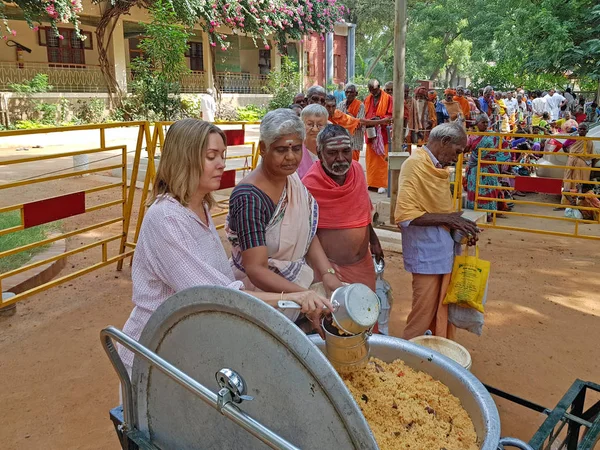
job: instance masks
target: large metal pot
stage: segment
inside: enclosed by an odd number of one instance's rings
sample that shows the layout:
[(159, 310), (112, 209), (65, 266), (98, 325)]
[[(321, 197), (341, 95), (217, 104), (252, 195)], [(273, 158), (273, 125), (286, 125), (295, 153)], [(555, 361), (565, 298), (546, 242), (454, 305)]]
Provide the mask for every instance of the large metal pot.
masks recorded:
[[(379, 335), (374, 335), (369, 338), (370, 355), (386, 362), (391, 362), (397, 359), (401, 359), (413, 369), (425, 372), (446, 385), (454, 396), (460, 399), (462, 405), (472, 419), (482, 450), (496, 450), (500, 439), (500, 422), (498, 412), (495, 404), (489, 393), (478, 379), (454, 361), (436, 352), (402, 339)], [(309, 336), (310, 340), (321, 350), (325, 351), (325, 346), (319, 336)]]
[[(227, 288), (204, 286), (179, 292), (164, 302), (155, 312), (144, 329), (137, 344), (115, 329), (102, 330), (102, 340), (124, 387), (124, 411), (128, 434), (162, 449), (265, 449), (267, 441), (272, 448), (316, 449), (333, 448), (374, 450), (378, 448), (368, 424), (344, 383), (323, 353), (325, 343), (317, 336), (306, 336), (280, 312), (248, 294)], [(448, 386), (472, 418), (483, 450), (496, 450), (501, 441), (498, 412), (489, 394), (475, 377), (450, 359), (425, 348), (396, 338), (375, 335), (370, 338), (371, 354), (385, 361), (401, 358), (411, 367), (428, 373)], [(255, 398), (251, 401), (230, 403), (228, 393), (215, 383), (215, 373), (233, 373), (243, 379), (243, 393)], [(130, 381), (110, 339), (118, 340), (136, 352)]]

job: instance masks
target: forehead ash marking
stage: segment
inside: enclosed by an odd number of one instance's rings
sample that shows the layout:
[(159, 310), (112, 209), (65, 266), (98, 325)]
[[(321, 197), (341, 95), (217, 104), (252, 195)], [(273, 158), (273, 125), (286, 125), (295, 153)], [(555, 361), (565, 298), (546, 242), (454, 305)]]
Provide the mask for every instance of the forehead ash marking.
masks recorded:
[(325, 141), (324, 146), (328, 149), (334, 149), (332, 150), (342, 149), (346, 148), (351, 145), (351, 142), (349, 138), (345, 136), (338, 136), (330, 138), (329, 139)]

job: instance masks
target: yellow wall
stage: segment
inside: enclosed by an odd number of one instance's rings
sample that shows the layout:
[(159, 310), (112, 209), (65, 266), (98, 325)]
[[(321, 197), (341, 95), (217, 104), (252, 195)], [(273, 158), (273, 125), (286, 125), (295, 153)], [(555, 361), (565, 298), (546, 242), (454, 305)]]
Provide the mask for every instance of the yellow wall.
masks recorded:
[[(47, 47), (39, 45), (38, 36), (38, 32), (30, 29), (25, 21), (14, 20), (10, 20), (8, 24), (11, 29), (15, 30), (17, 34), (12, 39), (17, 42), (32, 50), (32, 53), (22, 52), (24, 62), (48, 63)], [(85, 63), (88, 65), (98, 65), (98, 48), (95, 33), (95, 27), (83, 25), (80, 28), (84, 31), (90, 31), (93, 45), (92, 50), (84, 50), (85, 54)], [(3, 41), (0, 47), (0, 61), (7, 62), (13, 62), (17, 61), (16, 50), (7, 46)], [(73, 29), (72, 24), (61, 24), (60, 28)]]
[(239, 37), (239, 44), (240, 52), (239, 50), (240, 58), (239, 56), (241, 72), (244, 72), (254, 74), (259, 74), (259, 69), (258, 65), (259, 63), (259, 49), (255, 46), (253, 41), (249, 38), (245, 37)]

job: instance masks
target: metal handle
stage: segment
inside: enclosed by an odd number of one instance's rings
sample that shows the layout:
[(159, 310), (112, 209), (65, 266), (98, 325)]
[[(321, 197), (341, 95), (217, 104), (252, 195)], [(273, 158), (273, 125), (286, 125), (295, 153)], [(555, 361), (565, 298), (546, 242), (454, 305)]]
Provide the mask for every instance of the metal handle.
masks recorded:
[[(282, 300), (284, 301), (278, 301), (278, 308), (281, 309), (301, 309), (302, 307), (301, 305), (293, 301), (288, 301)], [(339, 305), (339, 303), (334, 300), (332, 303), (335, 311)], [(323, 308), (324, 310), (328, 308), (324, 304)]]
[(517, 448), (521, 450), (535, 450), (529, 444), (519, 439), (510, 437), (504, 437), (499, 440), (498, 450), (504, 450), (504, 446), (508, 446)]
[[(131, 412), (125, 411), (126, 401), (130, 401), (129, 408), (131, 408), (131, 383), (121, 360), (116, 352), (112, 340), (119, 342), (123, 346), (173, 380), (206, 403), (210, 406), (220, 411), (220, 413), (241, 427), (273, 449), (296, 450), (300, 449), (266, 427), (238, 408), (232, 402), (223, 402), (219, 405), (218, 395), (186, 374), (115, 327), (110, 326), (102, 330), (100, 334), (102, 343), (122, 382), (130, 389), (126, 390), (127, 397), (124, 397), (124, 414), (126, 418), (131, 416)], [(137, 422), (130, 422), (134, 426)]]

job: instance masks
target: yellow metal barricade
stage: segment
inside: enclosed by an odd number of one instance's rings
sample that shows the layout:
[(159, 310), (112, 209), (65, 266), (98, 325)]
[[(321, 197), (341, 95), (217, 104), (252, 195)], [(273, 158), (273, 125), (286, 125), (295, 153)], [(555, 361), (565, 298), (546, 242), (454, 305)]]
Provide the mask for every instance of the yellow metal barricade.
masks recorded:
[[(155, 158), (160, 149), (164, 146), (166, 131), (167, 127), (175, 122), (155, 122), (154, 128), (148, 149), (148, 167), (141, 196), (136, 228), (133, 241), (125, 244), (132, 248), (135, 248), (140, 231), (143, 218), (145, 214), (148, 195), (156, 175)], [(253, 141), (246, 141), (240, 145), (247, 146), (251, 146), (251, 153), (241, 155), (227, 156), (227, 160), (244, 159), (244, 164), (241, 168), (232, 169), (238, 171), (250, 171), (255, 169), (258, 163), (258, 143)], [(237, 127), (245, 132), (248, 125), (259, 125), (261, 122), (218, 122), (214, 124), (220, 127), (225, 126), (232, 126)], [(228, 214), (228, 198), (218, 202), (218, 205), (225, 210), (211, 214), (212, 219)], [(216, 226), (217, 229), (222, 229), (224, 224)]]
[[(581, 205), (585, 198), (600, 199), (600, 195), (581, 191), (581, 186), (600, 186), (600, 181), (589, 181), (591, 173), (596, 170), (591, 163), (591, 159), (600, 159), (600, 154), (588, 153), (573, 154), (562, 152), (556, 152), (502, 148), (507, 138), (568, 139), (576, 141), (600, 141), (600, 138), (551, 135), (545, 138), (538, 135), (486, 133), (468, 133), (473, 135), (486, 136), (494, 136), (498, 138), (498, 145), (494, 148), (477, 148), (476, 183), (474, 197), (474, 210), (488, 213), (490, 221), (481, 225), (485, 227), (516, 231), (522, 231), (550, 235), (600, 240), (600, 213), (599, 207)], [(533, 172), (538, 168), (566, 170), (575, 169), (586, 175), (582, 179), (566, 178), (556, 178), (519, 175), (511, 170), (511, 173), (503, 173), (502, 166), (509, 168), (521, 167)], [(527, 187), (526, 194), (543, 195), (558, 197), (562, 200), (545, 201), (509, 198), (499, 198), (498, 192), (518, 192), (520, 184)], [(529, 156), (529, 158), (516, 161), (511, 157), (504, 161), (498, 161), (497, 158), (482, 159), (482, 152), (493, 153), (503, 153), (510, 155)], [(567, 164), (540, 164), (535, 158), (549, 155), (568, 157)], [(499, 183), (486, 184), (482, 181), (483, 177), (512, 180), (507, 187)], [(517, 211), (499, 210), (498, 204), (513, 204)], [(494, 190), (496, 195), (482, 195), (480, 189)], [(481, 168), (485, 167), (498, 166), (491, 173)], [(590, 161), (590, 164), (574, 166), (577, 161)], [(481, 207), (481, 203), (490, 203), (496, 206), (491, 208)], [(577, 187), (571, 191), (563, 188), (567, 184)], [(564, 216), (567, 208), (571, 209), (571, 217)], [(572, 224), (572, 230), (565, 229), (564, 223)], [(541, 190), (536, 190), (536, 185), (544, 186)], [(554, 226), (558, 221), (564, 225)]]
[[(119, 158), (117, 163), (79, 170), (77, 166), (56, 170), (48, 173), (0, 184), (0, 192), (16, 188), (26, 189), (33, 184), (44, 183), (92, 174), (97, 174), (109, 170), (121, 170), (121, 175), (118, 182), (104, 184), (59, 195), (37, 198), (33, 201), (13, 204), (0, 208), (0, 213), (20, 210), (21, 224), (0, 231), (0, 236), (6, 236), (24, 229), (116, 206), (121, 205), (120, 213), (115, 216), (84, 227), (60, 233), (42, 240), (0, 252), (0, 258), (7, 257), (61, 240), (78, 236), (115, 224), (120, 224), (119, 232), (87, 244), (41, 260), (29, 263), (0, 275), (0, 289), (4, 280), (28, 270), (101, 246), (101, 259), (86, 267), (78, 268), (73, 272), (22, 292), (6, 301), (0, 302), (0, 307), (8, 306), (30, 296), (126, 258), (133, 254), (132, 250), (127, 251), (127, 240), (137, 176), (144, 140), (148, 142), (150, 131), (148, 122), (128, 122), (122, 123), (88, 125), (28, 130), (4, 131), (0, 132), (0, 139), (5, 137), (40, 134), (62, 133), (77, 131), (99, 130), (100, 147), (96, 148), (12, 159), (0, 161), (0, 167), (13, 167), (23, 164), (55, 160), (62, 158), (97, 154), (107, 152), (119, 152), (118, 154), (84, 164), (84, 166), (106, 159)], [(106, 146), (105, 130), (109, 129), (135, 127), (138, 131), (131, 176), (131, 182), (128, 191), (127, 182), (128, 151), (126, 145)], [(89, 194), (113, 189), (118, 190), (119, 194), (115, 200), (92, 206), (87, 205), (86, 198)], [(119, 240), (119, 247), (114, 255), (109, 255), (109, 243)]]

